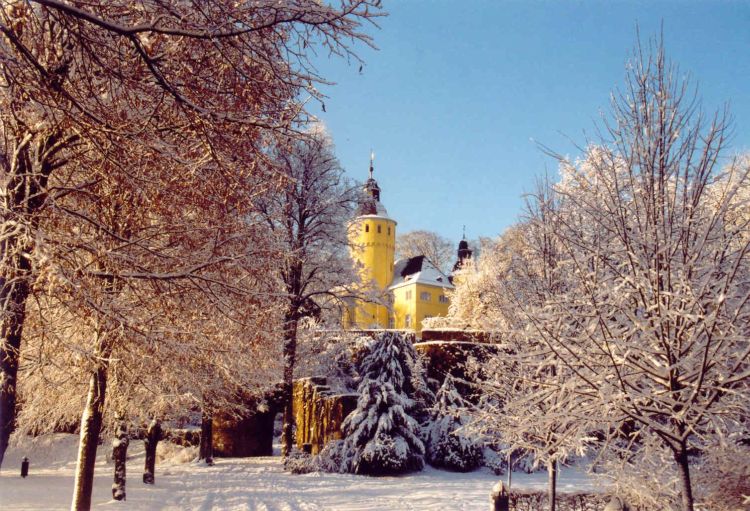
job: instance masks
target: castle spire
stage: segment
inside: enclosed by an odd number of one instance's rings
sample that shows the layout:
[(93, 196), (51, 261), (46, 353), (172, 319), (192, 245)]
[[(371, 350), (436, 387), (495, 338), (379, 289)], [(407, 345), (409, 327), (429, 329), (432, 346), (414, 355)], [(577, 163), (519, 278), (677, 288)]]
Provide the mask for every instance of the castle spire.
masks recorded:
[(379, 206), (383, 210), (382, 205), (379, 205), (380, 197), (380, 189), (376, 181), (373, 176), (374, 170), (374, 151), (371, 150), (369, 172), (369, 178), (365, 183), (363, 187), (363, 194), (360, 201), (359, 214), (378, 214), (378, 210)]

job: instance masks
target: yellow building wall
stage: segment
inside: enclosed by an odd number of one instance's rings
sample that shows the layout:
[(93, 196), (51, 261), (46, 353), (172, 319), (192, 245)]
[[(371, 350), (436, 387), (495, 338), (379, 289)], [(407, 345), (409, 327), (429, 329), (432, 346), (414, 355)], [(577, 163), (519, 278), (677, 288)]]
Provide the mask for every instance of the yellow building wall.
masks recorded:
[[(350, 253), (353, 259), (358, 265), (361, 289), (366, 290), (373, 285), (375, 291), (381, 293), (384, 300), (388, 299), (386, 288), (392, 283), (395, 247), (396, 221), (387, 218), (373, 215), (364, 215), (356, 218), (349, 226), (349, 233)], [(388, 328), (391, 315), (387, 306), (355, 300), (349, 307), (344, 319), (344, 328)]]
[[(447, 316), (449, 305), (446, 293), (447, 288), (418, 283), (414, 283), (398, 287), (393, 290), (394, 327), (398, 329), (413, 329), (419, 337), (423, 328), (422, 322), (425, 318), (439, 316)], [(422, 299), (422, 293), (429, 293), (429, 300)], [(411, 324), (407, 326), (407, 315), (409, 315)], [(442, 302), (440, 296), (444, 297)]]

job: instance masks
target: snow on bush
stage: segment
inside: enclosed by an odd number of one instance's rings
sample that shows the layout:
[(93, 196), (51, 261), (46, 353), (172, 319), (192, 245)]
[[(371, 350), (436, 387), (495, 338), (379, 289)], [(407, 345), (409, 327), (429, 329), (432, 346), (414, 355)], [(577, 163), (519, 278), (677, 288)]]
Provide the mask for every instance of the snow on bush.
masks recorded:
[(427, 437), (427, 460), (431, 465), (458, 471), (469, 471), (478, 467), (482, 461), (482, 450), (481, 443), (462, 429), (466, 422), (465, 409), (462, 404), (462, 399), (454, 385), (452, 377), (448, 374), (436, 397), (436, 403), (433, 409), (432, 418)]
[(424, 445), (420, 438), (420, 426), (412, 415), (417, 403), (407, 395), (407, 388), (412, 388), (412, 366), (415, 356), (413, 348), (400, 333), (387, 331), (379, 334), (368, 353), (361, 361), (359, 371), (362, 378), (358, 388), (359, 397), (356, 409), (347, 417), (342, 426), (345, 436), (341, 449), (341, 470), (358, 474), (377, 475), (397, 474), (423, 469)]
[[(556, 500), (556, 511), (600, 511), (605, 508), (610, 499), (609, 497), (603, 494), (579, 493), (558, 493)], [(542, 491), (531, 492), (510, 492), (509, 510), (513, 511), (537, 511), (549, 508), (547, 493)], [(627, 508), (631, 511), (640, 511), (636, 508)]]
[[(497, 475), (501, 475), (506, 473), (508, 466), (508, 446), (504, 444), (494, 444), (490, 445), (485, 445), (482, 453), (483, 459), (483, 465), (491, 470)], [(541, 470), (539, 466), (535, 466), (533, 454), (527, 452), (522, 450), (514, 450), (512, 454), (512, 463), (514, 472), (522, 472), (528, 474)]]
[(313, 461), (314, 457), (313, 457), (294, 446), (287, 456), (283, 458), (283, 463), (285, 471), (295, 474), (302, 474), (316, 471)]
[(293, 449), (290, 454), (284, 461), (284, 467), (286, 471), (295, 474), (303, 474), (313, 472), (329, 472), (333, 473), (341, 471), (342, 464), (343, 440), (335, 440), (325, 445), (323, 449), (316, 455), (309, 455), (296, 448)]
[(190, 463), (198, 457), (198, 446), (183, 446), (167, 441), (162, 441), (157, 444), (156, 453), (156, 459), (157, 463), (164, 463), (181, 464)]

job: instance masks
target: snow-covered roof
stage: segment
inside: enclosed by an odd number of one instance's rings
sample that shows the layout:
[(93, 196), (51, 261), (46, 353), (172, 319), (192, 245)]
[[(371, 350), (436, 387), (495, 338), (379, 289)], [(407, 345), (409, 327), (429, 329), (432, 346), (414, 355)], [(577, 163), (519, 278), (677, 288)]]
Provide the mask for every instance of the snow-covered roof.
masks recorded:
[(378, 216), (388, 218), (388, 213), (386, 209), (383, 204), (379, 201), (370, 201), (370, 206), (365, 214), (359, 216)]
[(452, 289), (455, 287), (450, 283), (449, 278), (432, 264), (425, 256), (421, 255), (416, 257), (400, 259), (394, 263), (394, 277), (389, 289), (391, 289), (409, 284), (416, 283)]
[(358, 216), (376, 216), (385, 218), (389, 218), (387, 210), (381, 202), (373, 199), (374, 198), (366, 198), (361, 201), (358, 211)]

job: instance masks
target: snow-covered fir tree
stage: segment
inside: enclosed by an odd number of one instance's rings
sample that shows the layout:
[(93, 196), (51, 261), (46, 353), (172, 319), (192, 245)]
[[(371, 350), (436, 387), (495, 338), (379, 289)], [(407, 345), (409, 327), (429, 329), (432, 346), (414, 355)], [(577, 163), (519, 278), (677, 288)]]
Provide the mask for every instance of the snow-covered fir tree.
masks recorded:
[(427, 461), (432, 465), (458, 471), (469, 471), (478, 467), (482, 461), (482, 448), (480, 442), (462, 429), (467, 420), (465, 408), (451, 376), (448, 375), (436, 396), (436, 400), (427, 436)]
[(413, 349), (399, 332), (382, 332), (370, 347), (370, 351), (363, 359), (360, 365), (361, 381), (358, 388), (359, 397), (357, 407), (343, 423), (345, 439), (342, 445), (342, 470), (358, 474), (379, 475), (396, 474), (423, 469), (424, 446), (420, 438), (420, 426), (411, 413), (415, 410), (415, 402), (404, 389), (411, 386)]

